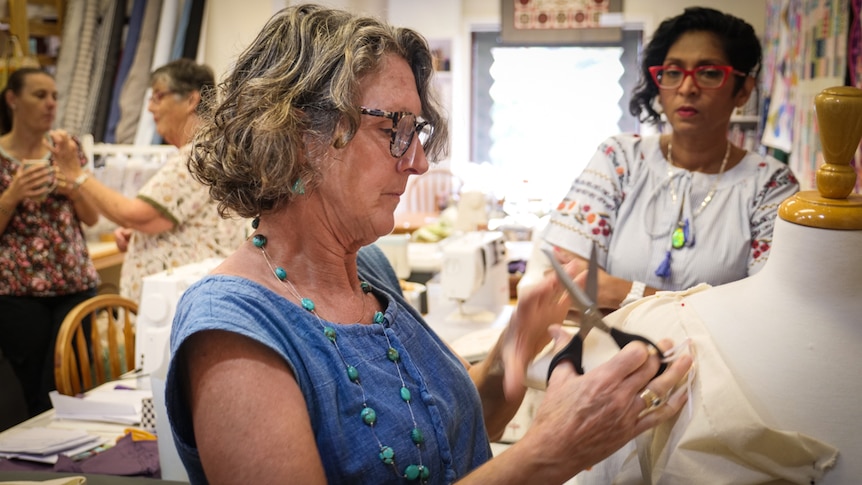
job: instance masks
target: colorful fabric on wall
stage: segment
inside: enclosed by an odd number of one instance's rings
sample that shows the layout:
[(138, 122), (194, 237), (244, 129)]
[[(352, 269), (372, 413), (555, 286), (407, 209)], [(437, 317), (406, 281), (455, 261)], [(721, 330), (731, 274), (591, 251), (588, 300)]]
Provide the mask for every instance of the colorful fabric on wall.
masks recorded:
[[(154, 48), (151, 71), (171, 61), (171, 51), (174, 40), (177, 35), (177, 24), (181, 9), (181, 0), (163, 0), (158, 30)], [(149, 116), (141, 115), (139, 119), (134, 141), (134, 145), (160, 144), (161, 142), (156, 133), (154, 120)], [(146, 107), (142, 106), (142, 114)]]
[(155, 43), (161, 14), (162, 0), (148, 0), (141, 27), (138, 48), (121, 92), (119, 101), (120, 111), (120, 117), (116, 130), (116, 143), (125, 144), (132, 144), (135, 140), (135, 134), (140, 116), (151, 116), (146, 111), (148, 100), (146, 94), (150, 86), (150, 76)]
[[(110, 86), (116, 72), (120, 48), (125, 15), (125, 9), (120, 7), (119, 2), (102, 2), (100, 7), (98, 33), (96, 38), (95, 51), (91, 76), (91, 87), (80, 133), (93, 133), (95, 141), (100, 142), (104, 132), (104, 125), (110, 101), (110, 96), (105, 96), (103, 86)], [(101, 123), (101, 129), (97, 126)]]
[(111, 102), (104, 139), (105, 143), (116, 143), (116, 131), (120, 116), (120, 110), (119, 101), (123, 86), (130, 70), (138, 47), (141, 27), (147, 2), (146, 0), (134, 0), (134, 2), (129, 20), (123, 52), (120, 61), (120, 65), (114, 83)]
[(762, 140), (763, 145), (790, 153), (788, 164), (797, 176), (802, 190), (814, 189), (816, 170), (823, 162), (813, 103), (814, 96), (827, 87), (845, 85), (848, 63), (852, 65), (852, 49), (858, 48), (849, 45), (851, 3), (860, 0), (769, 0), (767, 4), (768, 23), (764, 40), (764, 78), (763, 92), (771, 96), (766, 101), (769, 107)]

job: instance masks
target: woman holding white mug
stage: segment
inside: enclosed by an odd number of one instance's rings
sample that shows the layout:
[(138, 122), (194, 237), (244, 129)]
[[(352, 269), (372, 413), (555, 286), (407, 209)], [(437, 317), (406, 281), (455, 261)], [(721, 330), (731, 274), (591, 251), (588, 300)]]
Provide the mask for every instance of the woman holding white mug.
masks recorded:
[(82, 165), (86, 161), (76, 141), (64, 131), (50, 131), (56, 114), (58, 95), (54, 79), (39, 68), (23, 68), (12, 74), (0, 96), (0, 282), (0, 350), (10, 362), (23, 388), (30, 416), (50, 408), (48, 392), (54, 388), (53, 367), (53, 348), (58, 329), (65, 316), (74, 306), (95, 294), (99, 278), (88, 252), (81, 223), (91, 225), (98, 221), (98, 212), (78, 194), (76, 182), (66, 180), (53, 168), (58, 160), (77, 159)]

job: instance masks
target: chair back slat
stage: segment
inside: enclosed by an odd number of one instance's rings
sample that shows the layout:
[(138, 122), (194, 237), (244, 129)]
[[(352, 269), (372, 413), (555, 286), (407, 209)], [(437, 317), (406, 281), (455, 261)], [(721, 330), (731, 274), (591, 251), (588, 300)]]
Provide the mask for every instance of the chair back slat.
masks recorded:
[[(62, 323), (55, 346), (55, 379), (58, 392), (68, 395), (75, 395), (87, 391), (112, 379), (116, 379), (124, 372), (134, 368), (135, 323), (138, 307), (135, 302), (115, 294), (102, 294), (84, 301), (71, 310)], [(84, 325), (86, 321), (90, 322), (89, 343), (86, 337)]]

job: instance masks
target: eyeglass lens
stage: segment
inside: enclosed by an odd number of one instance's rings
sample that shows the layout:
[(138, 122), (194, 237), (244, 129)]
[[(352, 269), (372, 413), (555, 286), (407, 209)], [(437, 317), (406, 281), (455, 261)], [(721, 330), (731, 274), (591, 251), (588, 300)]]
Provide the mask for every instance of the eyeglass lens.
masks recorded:
[(724, 70), (709, 66), (703, 66), (690, 71), (672, 67), (659, 70), (657, 74), (657, 79), (662, 87), (673, 88), (680, 86), (687, 75), (691, 75), (698, 87), (705, 88), (716, 88), (722, 86), (728, 73)]
[(406, 114), (399, 119), (396, 128), (396, 132), (392, 147), (393, 155), (397, 157), (404, 156), (412, 141), (414, 133), (418, 133), (419, 141), (423, 146), (430, 138), (432, 129), (429, 123), (424, 121), (417, 123), (416, 115), (410, 114)]

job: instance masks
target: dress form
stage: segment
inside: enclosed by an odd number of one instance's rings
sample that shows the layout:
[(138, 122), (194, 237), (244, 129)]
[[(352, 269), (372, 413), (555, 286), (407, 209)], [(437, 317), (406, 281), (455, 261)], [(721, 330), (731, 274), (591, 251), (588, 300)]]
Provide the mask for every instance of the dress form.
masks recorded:
[(855, 483), (862, 475), (862, 435), (859, 431), (859, 399), (862, 394), (862, 362), (857, 355), (862, 345), (862, 296), (858, 284), (862, 275), (862, 196), (850, 194), (857, 177), (849, 164), (862, 136), (862, 90), (849, 87), (824, 89), (815, 99), (825, 163), (817, 173), (817, 191), (801, 192), (785, 201), (779, 210), (770, 257), (761, 271), (754, 276), (690, 296), (684, 303), (699, 314), (728, 366), (737, 377), (753, 407), (768, 422), (818, 438), (838, 448), (839, 458), (820, 484)]

